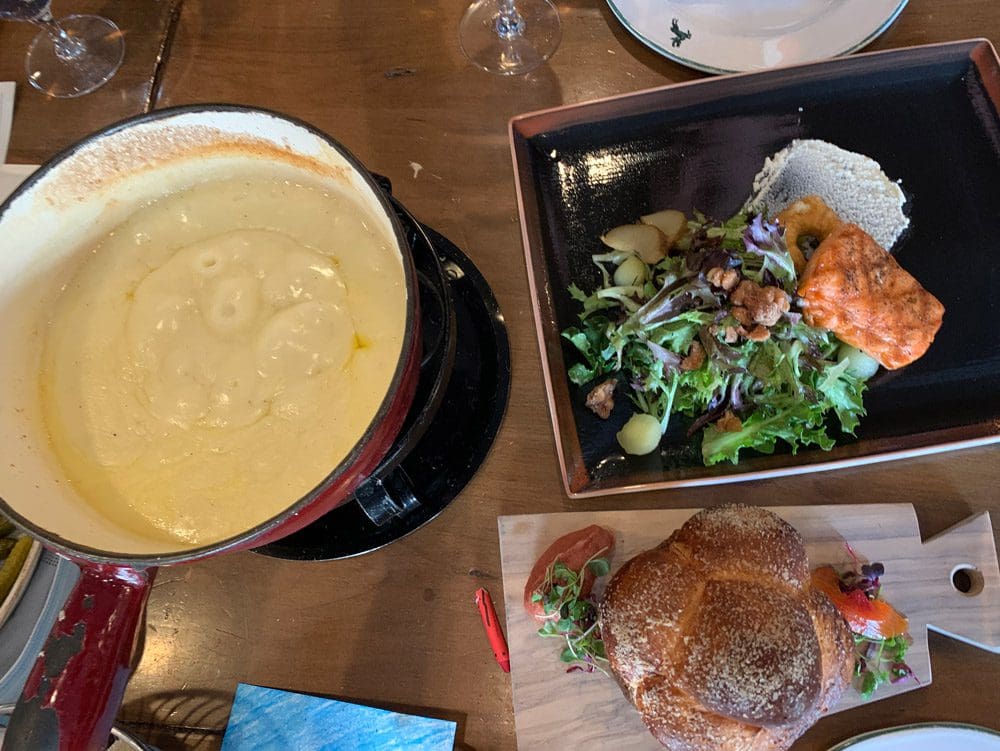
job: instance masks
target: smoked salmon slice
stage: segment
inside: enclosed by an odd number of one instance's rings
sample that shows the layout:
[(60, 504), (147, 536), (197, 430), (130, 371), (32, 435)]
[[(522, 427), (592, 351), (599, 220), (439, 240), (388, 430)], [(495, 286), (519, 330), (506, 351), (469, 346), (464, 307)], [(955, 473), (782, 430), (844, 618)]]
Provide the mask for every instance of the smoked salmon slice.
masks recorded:
[(800, 281), (798, 295), (804, 300), (803, 313), (806, 324), (832, 331), (841, 340), (867, 353), (889, 370), (898, 369), (915, 361), (927, 351), (942, 323), (944, 306), (930, 293), (864, 230), (853, 224), (841, 224), (820, 243), (807, 264)]

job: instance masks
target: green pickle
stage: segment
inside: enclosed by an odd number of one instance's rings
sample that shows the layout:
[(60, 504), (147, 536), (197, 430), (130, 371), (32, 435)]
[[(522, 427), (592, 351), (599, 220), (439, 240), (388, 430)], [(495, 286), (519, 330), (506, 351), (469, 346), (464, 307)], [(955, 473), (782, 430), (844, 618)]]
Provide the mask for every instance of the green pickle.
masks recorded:
[(23, 536), (16, 541), (13, 548), (0, 569), (0, 604), (4, 601), (10, 592), (26, 560), (33, 541), (30, 536)]
[(0, 538), (0, 561), (7, 557), (15, 545), (17, 540), (12, 537), (7, 537), (3, 538)]

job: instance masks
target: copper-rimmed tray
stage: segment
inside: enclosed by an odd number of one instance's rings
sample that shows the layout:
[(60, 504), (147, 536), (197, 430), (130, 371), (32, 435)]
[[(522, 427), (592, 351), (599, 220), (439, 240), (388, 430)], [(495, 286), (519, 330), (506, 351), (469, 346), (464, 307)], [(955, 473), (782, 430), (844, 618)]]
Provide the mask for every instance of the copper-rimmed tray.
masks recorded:
[[(806, 65), (687, 83), (519, 116), (511, 121), (510, 132), (526, 260), (552, 420), (566, 492), (574, 497), (686, 485), (702, 485), (816, 471), (1000, 442), (1000, 261), (1000, 62), (988, 40), (973, 40), (860, 55)], [(626, 457), (614, 437), (632, 410), (623, 397), (609, 420), (601, 420), (585, 409), (582, 391), (568, 381), (566, 370), (576, 359), (559, 332), (577, 322), (578, 308), (566, 290), (571, 283), (593, 290), (599, 273), (590, 260), (604, 231), (661, 208), (697, 209), (723, 219), (740, 209), (765, 158), (797, 138), (818, 138), (873, 157), (893, 179), (902, 180), (912, 227), (894, 250), (902, 265), (946, 305), (944, 324), (928, 354), (910, 367), (874, 378), (864, 399), (868, 412), (854, 438), (832, 431), (839, 443), (832, 451), (810, 450), (766, 456), (745, 452), (737, 465), (702, 466), (698, 437), (686, 437), (687, 420), (675, 419), (658, 452), (644, 457)]]

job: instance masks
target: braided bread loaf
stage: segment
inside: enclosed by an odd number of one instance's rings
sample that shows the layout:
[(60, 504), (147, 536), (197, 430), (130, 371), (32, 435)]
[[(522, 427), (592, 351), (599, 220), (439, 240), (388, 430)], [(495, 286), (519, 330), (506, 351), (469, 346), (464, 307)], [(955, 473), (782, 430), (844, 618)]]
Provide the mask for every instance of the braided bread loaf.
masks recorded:
[(801, 537), (789, 524), (767, 510), (745, 506), (728, 506), (701, 511), (660, 545), (629, 560), (610, 581), (599, 610), (602, 633), (612, 672), (654, 736), (670, 751), (749, 751), (784, 750), (836, 702), (851, 680), (853, 641), (848, 625), (825, 595), (811, 587), (809, 564)]

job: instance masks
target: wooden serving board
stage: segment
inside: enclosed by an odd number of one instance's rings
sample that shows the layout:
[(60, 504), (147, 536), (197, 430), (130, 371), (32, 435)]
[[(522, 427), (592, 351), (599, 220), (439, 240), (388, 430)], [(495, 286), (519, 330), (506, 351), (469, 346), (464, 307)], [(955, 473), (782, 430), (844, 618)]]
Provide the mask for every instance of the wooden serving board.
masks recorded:
[[(770, 508), (791, 523), (804, 538), (812, 567), (849, 562), (844, 542), (849, 542), (861, 560), (884, 562), (883, 592), (887, 600), (908, 617), (913, 643), (906, 659), (921, 683), (909, 681), (879, 689), (875, 701), (929, 684), (932, 678), (927, 635), (928, 628), (994, 652), (1000, 652), (1000, 571), (988, 512), (970, 518), (932, 539), (922, 543), (914, 508), (907, 504), (778, 507)], [(537, 624), (525, 611), (522, 603), (525, 581), (538, 556), (559, 536), (591, 524), (603, 525), (616, 533), (616, 552), (611, 563), (612, 573), (627, 559), (661, 542), (698, 510), (669, 510), (588, 512), (499, 517), (499, 528), (517, 738), (519, 749), (660, 749), (613, 679), (598, 673), (565, 672), (566, 666), (559, 661), (560, 641), (537, 637)], [(973, 566), (974, 594), (963, 594), (951, 583), (955, 569)], [(852, 690), (834, 711), (842, 711), (862, 702)]]

